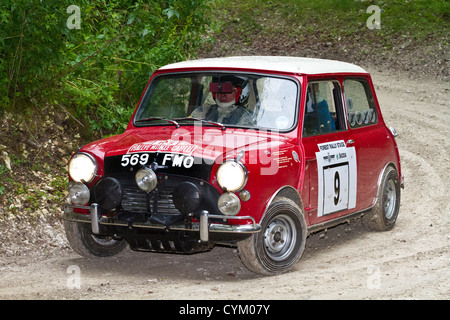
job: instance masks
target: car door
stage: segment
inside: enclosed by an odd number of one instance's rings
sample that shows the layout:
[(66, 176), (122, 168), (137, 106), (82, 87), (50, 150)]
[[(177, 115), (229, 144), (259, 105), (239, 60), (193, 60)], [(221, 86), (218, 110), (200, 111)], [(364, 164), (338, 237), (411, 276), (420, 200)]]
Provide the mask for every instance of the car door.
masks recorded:
[(366, 209), (374, 204), (377, 192), (379, 175), (388, 160), (385, 160), (386, 155), (387, 145), (389, 138), (382, 123), (381, 115), (377, 111), (375, 97), (369, 79), (361, 77), (346, 77), (343, 82), (343, 87), (349, 127), (348, 143), (355, 148), (357, 157), (358, 193), (358, 211)]
[(305, 157), (305, 175), (302, 193), (307, 221), (309, 225), (320, 223), (349, 213), (356, 207), (357, 187), (357, 173), (356, 152), (354, 146), (348, 146), (349, 136), (346, 123), (343, 102), (341, 83), (333, 78), (329, 80), (310, 80), (307, 87), (306, 98), (303, 115), (302, 141)]

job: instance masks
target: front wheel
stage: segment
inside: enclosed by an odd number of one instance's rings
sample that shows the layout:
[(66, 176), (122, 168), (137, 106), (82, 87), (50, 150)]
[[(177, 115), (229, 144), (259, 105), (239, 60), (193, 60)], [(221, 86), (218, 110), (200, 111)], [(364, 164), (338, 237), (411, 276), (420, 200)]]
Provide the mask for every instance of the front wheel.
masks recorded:
[(293, 201), (287, 198), (280, 198), (274, 199), (274, 203), (269, 208), (261, 224), (262, 230), (258, 233), (253, 235), (249, 238), (238, 243), (238, 250), (240, 258), (244, 265), (251, 271), (265, 275), (273, 275), (288, 271), (297, 263), (304, 251), (307, 233), (306, 223), (300, 207)]
[(86, 258), (103, 257), (108, 257), (116, 255), (125, 249), (127, 245), (127, 242), (123, 240), (116, 240), (108, 236), (97, 236), (83, 230), (78, 223), (70, 221), (64, 220), (64, 227), (68, 241), (74, 251), (78, 254)]

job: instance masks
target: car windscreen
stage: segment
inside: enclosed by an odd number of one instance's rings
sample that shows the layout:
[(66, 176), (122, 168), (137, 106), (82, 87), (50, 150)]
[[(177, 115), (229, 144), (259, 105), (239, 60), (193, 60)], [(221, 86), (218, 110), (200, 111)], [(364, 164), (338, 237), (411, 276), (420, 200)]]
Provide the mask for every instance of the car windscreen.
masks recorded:
[(166, 74), (155, 77), (151, 82), (147, 89), (136, 113), (134, 120), (135, 126), (142, 126), (168, 124), (186, 124), (191, 123), (195, 120), (203, 121), (206, 125), (215, 125), (260, 128), (283, 131), (288, 131), (293, 129), (297, 123), (297, 109), (299, 93), (299, 85), (295, 80), (285, 77), (279, 77), (257, 74), (229, 73), (197, 73)]

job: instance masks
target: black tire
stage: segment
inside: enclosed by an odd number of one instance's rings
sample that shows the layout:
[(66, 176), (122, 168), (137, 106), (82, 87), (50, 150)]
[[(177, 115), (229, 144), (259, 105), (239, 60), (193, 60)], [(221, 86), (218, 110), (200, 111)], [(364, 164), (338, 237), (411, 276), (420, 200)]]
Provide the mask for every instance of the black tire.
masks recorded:
[(398, 172), (392, 167), (388, 167), (383, 174), (377, 196), (377, 201), (375, 205), (368, 213), (364, 214), (362, 222), (368, 229), (376, 231), (387, 231), (392, 229), (396, 222), (399, 213), (400, 203), (400, 184)]
[(301, 209), (295, 202), (287, 198), (280, 197), (275, 199), (267, 211), (262, 221), (261, 226), (262, 230), (245, 240), (238, 242), (238, 248), (239, 256), (242, 262), (249, 270), (262, 275), (273, 275), (282, 273), (291, 269), (299, 260), (304, 250), (306, 241), (307, 231), (306, 223)]
[(116, 255), (123, 251), (127, 247), (127, 242), (123, 240), (116, 240), (107, 236), (96, 236), (82, 229), (78, 223), (70, 221), (64, 220), (64, 227), (68, 241), (74, 251), (80, 255), (87, 258), (108, 257)]

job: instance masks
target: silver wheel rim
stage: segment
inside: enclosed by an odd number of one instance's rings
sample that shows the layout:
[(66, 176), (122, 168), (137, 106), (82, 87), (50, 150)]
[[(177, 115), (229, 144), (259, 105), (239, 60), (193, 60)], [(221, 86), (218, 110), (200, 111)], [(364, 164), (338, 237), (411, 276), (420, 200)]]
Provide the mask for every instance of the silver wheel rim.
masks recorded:
[(393, 180), (389, 180), (386, 186), (386, 188), (383, 197), (384, 209), (385, 217), (390, 220), (393, 216), (395, 211), (396, 203), (396, 191), (395, 184)]
[(284, 260), (291, 254), (294, 249), (296, 241), (297, 235), (294, 221), (290, 217), (286, 215), (279, 215), (269, 223), (265, 231), (264, 236), (264, 242), (265, 250), (267, 254), (272, 260), (276, 261), (280, 261)]

